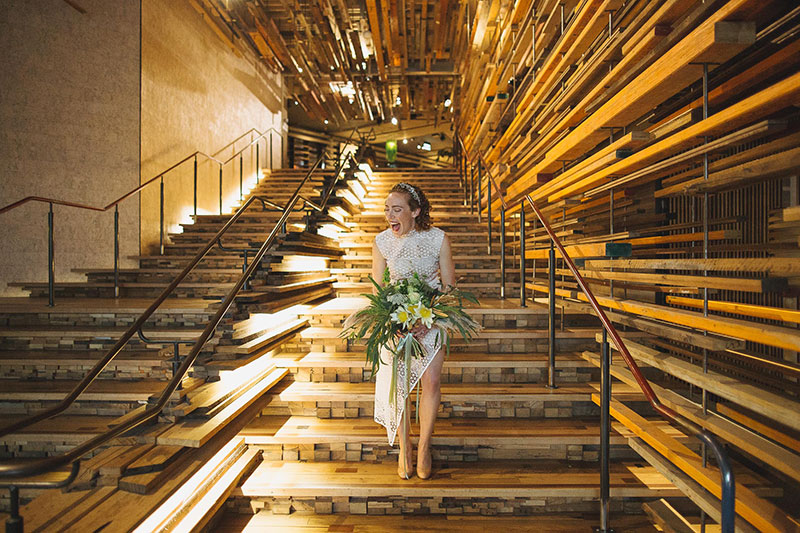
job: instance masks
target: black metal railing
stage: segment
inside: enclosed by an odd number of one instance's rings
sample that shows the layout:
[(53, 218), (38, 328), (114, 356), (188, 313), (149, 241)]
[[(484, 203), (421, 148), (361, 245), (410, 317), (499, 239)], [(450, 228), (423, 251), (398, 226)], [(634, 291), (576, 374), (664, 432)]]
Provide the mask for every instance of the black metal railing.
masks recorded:
[[(550, 239), (548, 291), (549, 345), (548, 386), (555, 387), (555, 346), (556, 342), (555, 325), (555, 254), (556, 248), (603, 325), (601, 348), (601, 430), (600, 452), (601, 474), (600, 495), (601, 511), (599, 532), (611, 531), (609, 524), (610, 450), (611, 357), (608, 335), (617, 348), (649, 404), (664, 418), (680, 426), (693, 436), (699, 439), (706, 449), (710, 449), (715, 454), (721, 477), (721, 533), (733, 533), (735, 526), (735, 486), (734, 473), (726, 451), (716, 438), (708, 431), (662, 403), (641, 371), (625, 344), (580, 273), (547, 219), (530, 196), (526, 193), (520, 203), (520, 247), (520, 301), (525, 305), (525, 203), (529, 204)], [(492, 188), (498, 194), (500, 201), (500, 233), (505, 234), (505, 212), (507, 205), (503, 192), (493, 178), (483, 157), (479, 154), (471, 159), (464, 156), (465, 164), (460, 169), (465, 179), (467, 175), (466, 165), (477, 166), (478, 183), (470, 189), (478, 192), (477, 206), (473, 195), (470, 199), (470, 205), (478, 210), (479, 216), (483, 208), (482, 198), (481, 167), (487, 179), (486, 188), (487, 224), (491, 235), (492, 215)], [(505, 277), (504, 254), (501, 251), (501, 277)], [(458, 141), (464, 154), (468, 153), (460, 137)], [(504, 297), (505, 279), (501, 283), (501, 297)], [(489, 251), (491, 254), (491, 237)], [(501, 247), (504, 241), (501, 237)]]
[[(245, 284), (260, 266), (264, 256), (273, 245), (297, 203), (301, 201), (319, 211), (323, 212), (346, 166), (352, 162), (357, 170), (357, 163), (352, 155), (346, 154), (340, 161), (332, 180), (321, 196), (321, 201), (316, 203), (302, 197), (300, 191), (320, 165), (321, 156), (312, 166), (282, 209), (282, 214), (261, 246), (255, 253), (250, 264), (227, 294), (202, 332), (194, 342), (189, 352), (182, 360), (156, 401), (144, 410), (131, 416), (109, 430), (86, 441), (64, 453), (44, 458), (0, 462), (0, 487), (8, 487), (11, 497), (11, 514), (6, 523), (7, 533), (22, 533), (23, 522), (19, 514), (19, 488), (53, 488), (65, 486), (72, 482), (78, 474), (80, 458), (115, 438), (153, 419), (159, 415), (210, 338)], [(146, 321), (200, 262), (255, 201), (276, 205), (258, 196), (251, 196), (242, 205), (192, 259), (155, 300), (125, 332), (111, 349), (102, 357), (64, 399), (49, 409), (36, 413), (0, 430), (0, 436), (7, 435), (64, 412), (90, 385), (110, 362), (118, 355), (133, 336), (141, 333), (141, 329)], [(55, 471), (71, 463), (71, 472), (66, 478), (56, 481), (42, 481), (8, 478), (25, 478)]]
[(159, 253), (163, 255), (166, 242), (165, 211), (165, 197), (164, 178), (173, 171), (191, 161), (193, 165), (193, 215), (197, 217), (198, 191), (198, 158), (203, 158), (219, 165), (219, 215), (223, 210), (223, 168), (228, 164), (238, 159), (239, 163), (239, 183), (240, 201), (243, 196), (243, 155), (246, 150), (254, 147), (255, 153), (256, 183), (260, 176), (260, 141), (269, 139), (270, 168), (273, 168), (273, 134), (277, 134), (281, 142), (281, 151), (283, 146), (283, 141), (279, 131), (273, 128), (261, 132), (254, 128), (238, 137), (216, 153), (218, 154), (249, 135), (251, 140), (227, 159), (222, 160), (201, 151), (194, 152), (105, 206), (96, 206), (58, 199), (36, 196), (29, 196), (0, 208), (0, 214), (6, 213), (29, 203), (44, 203), (50, 205), (47, 216), (48, 236), (48, 306), (54, 306), (55, 281), (55, 220), (53, 208), (56, 205), (97, 212), (105, 212), (114, 209), (114, 231), (113, 262), (114, 294), (117, 298), (120, 292), (119, 273), (119, 206), (127, 200), (140, 193), (154, 183), (159, 182)]

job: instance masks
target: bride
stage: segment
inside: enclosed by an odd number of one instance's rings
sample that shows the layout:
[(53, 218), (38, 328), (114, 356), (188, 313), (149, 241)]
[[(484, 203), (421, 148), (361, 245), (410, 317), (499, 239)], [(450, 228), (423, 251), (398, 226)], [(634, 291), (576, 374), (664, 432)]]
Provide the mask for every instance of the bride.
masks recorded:
[[(449, 239), (442, 230), (431, 226), (430, 203), (420, 188), (407, 183), (397, 183), (386, 198), (384, 213), (390, 227), (376, 236), (372, 249), (372, 278), (383, 281), (384, 270), (388, 267), (392, 283), (411, 277), (415, 272), (433, 288), (455, 287), (455, 273)], [(440, 378), (444, 360), (443, 333), (418, 324), (411, 331), (423, 347), (424, 357), (414, 358), (410, 366), (410, 388), (407, 392), (404, 364), (398, 365), (397, 388), (397, 406), (390, 403), (391, 364), (381, 364), (376, 376), (374, 419), (386, 428), (390, 446), (399, 430), (400, 453), (398, 460), (398, 475), (405, 480), (411, 478), (413, 451), (408, 430), (408, 415), (405, 411), (406, 399), (421, 379), (422, 395), (419, 406), (420, 435), (418, 445), (416, 473), (422, 479), (428, 479), (432, 473), (431, 438), (440, 402)], [(381, 357), (383, 361), (391, 360), (392, 354), (384, 347)]]

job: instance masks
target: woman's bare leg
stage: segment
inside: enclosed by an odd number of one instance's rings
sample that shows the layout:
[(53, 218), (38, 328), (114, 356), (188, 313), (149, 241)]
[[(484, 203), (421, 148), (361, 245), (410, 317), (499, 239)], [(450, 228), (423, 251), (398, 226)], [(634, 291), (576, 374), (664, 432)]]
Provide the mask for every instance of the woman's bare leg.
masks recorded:
[(404, 479), (409, 479), (413, 472), (413, 446), (410, 439), (409, 424), (407, 423), (408, 419), (408, 409), (406, 409), (401, 419), (398, 431), (398, 437), (400, 448), (400, 452), (398, 456), (398, 475)]
[(421, 377), (422, 391), (419, 408), (420, 434), (418, 446), (417, 473), (420, 478), (425, 479), (431, 476), (432, 464), (430, 443), (441, 399), (440, 379), (444, 360), (444, 350), (440, 350), (434, 357), (425, 372)]

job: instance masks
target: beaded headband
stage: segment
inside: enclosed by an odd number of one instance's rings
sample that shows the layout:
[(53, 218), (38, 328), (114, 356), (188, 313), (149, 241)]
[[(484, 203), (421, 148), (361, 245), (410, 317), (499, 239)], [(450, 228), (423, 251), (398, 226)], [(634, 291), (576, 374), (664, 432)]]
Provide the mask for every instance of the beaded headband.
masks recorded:
[(397, 186), (405, 191), (412, 196), (412, 198), (417, 202), (420, 206), (422, 203), (418, 194), (415, 188), (411, 185), (404, 182), (400, 182)]

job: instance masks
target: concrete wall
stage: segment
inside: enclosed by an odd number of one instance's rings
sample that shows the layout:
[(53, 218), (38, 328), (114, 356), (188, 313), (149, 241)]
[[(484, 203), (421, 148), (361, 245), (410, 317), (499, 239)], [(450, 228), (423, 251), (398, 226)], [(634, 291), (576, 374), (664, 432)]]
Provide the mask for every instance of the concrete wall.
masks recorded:
[[(140, 40), (140, 2), (125, 0), (81, 0), (83, 15), (61, 0), (5, 0), (0, 11), (0, 182), (0, 204), (5, 205), (30, 195), (53, 197), (103, 207), (139, 183)], [(5, 285), (10, 281), (47, 280), (47, 205), (30, 204), (0, 215), (0, 294), (18, 293)], [(92, 213), (55, 206), (56, 272), (58, 281), (84, 279), (70, 270), (79, 267), (111, 267), (113, 259), (113, 212)], [(123, 258), (138, 252), (139, 206), (136, 198), (121, 206)]]
[[(149, 180), (197, 150), (224, 160), (250, 142), (250, 136), (231, 146), (226, 145), (253, 127), (265, 133), (271, 126), (283, 132), (284, 100), (282, 78), (263, 69), (251, 53), (236, 53), (218, 37), (188, 1), (166, 2), (162, 0), (142, 0), (142, 182)], [(190, 162), (164, 176), (166, 232), (178, 231), (180, 223), (190, 222), (193, 209), (193, 166)], [(198, 213), (216, 213), (219, 209), (219, 165), (201, 156), (198, 160)], [(155, 182), (142, 196), (141, 237), (143, 251), (152, 252), (158, 246), (160, 226), (159, 187)], [(239, 198), (239, 157), (223, 167), (223, 202), (226, 213)], [(255, 181), (255, 149), (244, 151), (242, 163), (244, 188)], [(259, 153), (260, 165), (264, 168), (269, 166), (269, 141), (261, 141)], [(277, 133), (273, 138), (273, 165), (280, 166), (281, 140)]]

